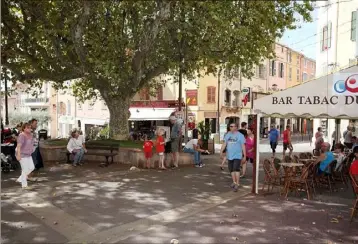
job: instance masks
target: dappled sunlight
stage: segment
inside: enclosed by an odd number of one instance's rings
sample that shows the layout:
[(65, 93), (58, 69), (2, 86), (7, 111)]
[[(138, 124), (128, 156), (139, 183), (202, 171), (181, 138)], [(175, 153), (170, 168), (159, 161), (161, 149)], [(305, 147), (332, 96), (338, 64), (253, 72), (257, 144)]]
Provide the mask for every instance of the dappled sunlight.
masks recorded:
[(111, 228), (117, 225), (110, 223), (98, 223), (94, 225), (93, 228), (97, 229), (110, 228)]
[(36, 224), (24, 221), (6, 221), (2, 220), (1, 223), (9, 226), (12, 227), (20, 229), (25, 228), (32, 228), (40, 226), (39, 224)]
[(283, 211), (282, 207), (275, 205), (261, 205), (261, 208), (267, 211), (275, 213), (279, 213), (283, 212)]

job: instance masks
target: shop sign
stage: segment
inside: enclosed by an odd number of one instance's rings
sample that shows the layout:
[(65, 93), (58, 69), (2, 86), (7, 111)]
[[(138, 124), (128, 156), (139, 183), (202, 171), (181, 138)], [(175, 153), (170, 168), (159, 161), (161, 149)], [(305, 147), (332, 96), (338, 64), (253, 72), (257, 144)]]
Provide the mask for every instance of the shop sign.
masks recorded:
[(333, 96), (302, 96), (290, 97), (292, 96), (284, 97), (277, 97), (273, 96), (272, 99), (272, 104), (285, 105), (291, 105), (295, 104), (304, 105), (338, 105), (336, 104), (345, 105), (358, 104), (358, 96), (354, 96), (350, 95), (348, 96), (344, 96), (344, 99), (339, 99), (339, 97), (335, 95)]
[(197, 97), (198, 93), (197, 90), (186, 90), (186, 102), (187, 106), (196, 106), (198, 105), (197, 101)]

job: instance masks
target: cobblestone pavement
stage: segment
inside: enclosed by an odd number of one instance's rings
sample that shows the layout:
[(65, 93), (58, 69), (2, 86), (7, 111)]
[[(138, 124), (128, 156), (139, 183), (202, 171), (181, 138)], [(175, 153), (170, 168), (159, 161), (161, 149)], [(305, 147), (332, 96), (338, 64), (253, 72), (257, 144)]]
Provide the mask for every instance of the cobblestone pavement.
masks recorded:
[[(129, 165), (114, 164), (107, 168), (100, 168), (95, 164), (89, 164), (81, 168), (76, 168), (55, 164), (36, 175), (38, 181), (32, 184), (33, 190), (25, 193), (14, 181), (20, 172), (12, 172), (7, 175), (2, 175), (2, 184), (1, 233), (2, 243), (170, 243), (171, 239), (177, 239), (182, 243), (325, 243), (331, 242), (358, 243), (358, 221), (349, 224), (348, 217), (353, 201), (352, 190), (336, 185), (337, 192), (330, 195), (324, 191), (312, 201), (303, 200), (303, 197), (289, 196), (288, 200), (280, 198), (278, 193), (251, 195), (251, 167), (249, 167), (247, 178), (242, 180), (242, 188), (236, 193), (229, 190), (230, 177), (227, 171), (220, 171), (218, 155), (204, 157), (205, 168), (184, 167), (168, 171), (152, 170), (128, 171)], [(331, 218), (338, 218), (340, 223), (331, 223)], [(265, 158), (271, 154), (262, 154)]]

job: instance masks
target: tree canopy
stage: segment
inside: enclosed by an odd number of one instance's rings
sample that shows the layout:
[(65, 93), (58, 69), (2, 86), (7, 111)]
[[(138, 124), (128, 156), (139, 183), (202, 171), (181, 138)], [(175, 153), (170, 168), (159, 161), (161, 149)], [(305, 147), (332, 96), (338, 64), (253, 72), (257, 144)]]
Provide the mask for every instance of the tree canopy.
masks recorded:
[(309, 21), (312, 7), (309, 1), (293, 2), (287, 0), (275, 1), (167, 1), (163, 0), (149, 1), (121, 1), (117, 0), (99, 1), (83, 0), (79, 1), (53, 0), (24, 1), (19, 0), (2, 0), (2, 49), (1, 60), (3, 65), (11, 70), (18, 80), (35, 86), (44, 81), (51, 81), (56, 88), (62, 88), (66, 80), (77, 79), (73, 92), (82, 99), (91, 99), (99, 94), (106, 101), (110, 114), (110, 136), (116, 138), (125, 138), (128, 134), (128, 124), (130, 100), (136, 92), (145, 86), (150, 86), (155, 78), (163, 74), (176, 74), (179, 66), (186, 76), (191, 77), (204, 69), (208, 72), (216, 73), (218, 65), (224, 65), (229, 68), (240, 67), (244, 76), (251, 76), (252, 67), (263, 58), (273, 57), (274, 53), (273, 46), (277, 38), (281, 37), (285, 29), (295, 28), (295, 15), (302, 16), (304, 20)]

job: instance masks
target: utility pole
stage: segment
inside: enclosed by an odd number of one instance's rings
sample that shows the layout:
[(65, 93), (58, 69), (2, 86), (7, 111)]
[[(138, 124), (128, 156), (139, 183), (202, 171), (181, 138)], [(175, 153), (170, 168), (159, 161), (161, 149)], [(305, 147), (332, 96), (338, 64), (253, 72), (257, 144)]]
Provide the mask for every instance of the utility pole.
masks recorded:
[(182, 110), (182, 63), (181, 65), (182, 61), (180, 61), (179, 70), (179, 78), (178, 76), (179, 80), (179, 105), (178, 107), (180, 113)]
[(5, 89), (5, 125), (9, 125), (8, 110), (8, 95), (7, 78), (7, 70), (5, 67), (3, 70), (4, 75)]
[(220, 93), (221, 89), (220, 91), (221, 77), (222, 69), (221, 66), (218, 72), (218, 91), (217, 108), (217, 130), (219, 137), (219, 141), (220, 139), (220, 121), (219, 123), (220, 119)]

